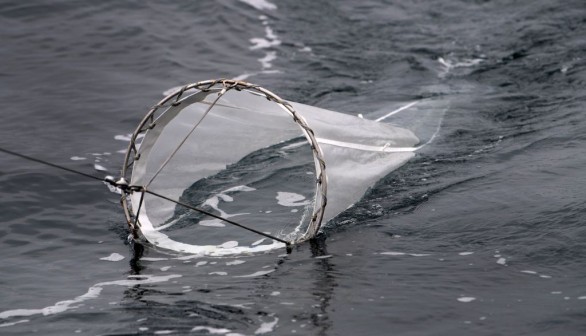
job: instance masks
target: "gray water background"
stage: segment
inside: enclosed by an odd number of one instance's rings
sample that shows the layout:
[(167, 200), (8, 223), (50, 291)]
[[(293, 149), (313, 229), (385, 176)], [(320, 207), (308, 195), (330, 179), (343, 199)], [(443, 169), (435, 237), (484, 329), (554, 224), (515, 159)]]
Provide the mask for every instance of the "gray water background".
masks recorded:
[[(7, 1), (0, 3), (1, 42), (0, 52), (1, 146), (96, 175), (119, 172), (126, 137), (162, 92), (172, 87), (210, 78), (242, 76), (294, 101), (364, 116), (397, 104), (433, 96), (451, 105), (435, 143), (407, 164), (380, 181), (358, 204), (325, 229), (326, 239), (314, 244), (302, 244), (286, 257), (283, 251), (239, 259), (183, 259), (147, 248), (143, 260), (134, 260), (127, 245), (124, 219), (116, 197), (102, 184), (1, 154), (0, 159), (0, 335), (92, 335), (207, 334), (214, 329), (221, 334), (325, 335), (586, 335), (586, 197), (585, 162), (586, 4), (582, 1), (224, 1)], [(114, 254), (125, 259), (115, 261), (101, 260)], [(96, 163), (109, 171), (95, 172)]]

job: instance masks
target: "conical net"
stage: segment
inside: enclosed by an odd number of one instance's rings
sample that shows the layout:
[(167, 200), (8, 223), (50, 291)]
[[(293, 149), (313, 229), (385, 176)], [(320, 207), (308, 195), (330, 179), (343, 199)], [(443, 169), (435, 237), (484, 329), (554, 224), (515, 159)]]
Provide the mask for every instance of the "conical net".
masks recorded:
[[(123, 171), (123, 176), (131, 175), (130, 184), (164, 195), (167, 199), (135, 190), (125, 200), (128, 220), (151, 244), (176, 251), (217, 255), (264, 251), (283, 246), (281, 242), (233, 226), (220, 218), (232, 220), (242, 225), (292, 243), (312, 238), (319, 230), (321, 225), (352, 205), (378, 180), (410, 159), (420, 140), (409, 130), (386, 123), (365, 119), (297, 103), (286, 102), (269, 91), (248, 83), (226, 80), (217, 80), (191, 84), (165, 98), (150, 111), (134, 133)], [(178, 201), (215, 215), (211, 216), (184, 207), (166, 199)]]

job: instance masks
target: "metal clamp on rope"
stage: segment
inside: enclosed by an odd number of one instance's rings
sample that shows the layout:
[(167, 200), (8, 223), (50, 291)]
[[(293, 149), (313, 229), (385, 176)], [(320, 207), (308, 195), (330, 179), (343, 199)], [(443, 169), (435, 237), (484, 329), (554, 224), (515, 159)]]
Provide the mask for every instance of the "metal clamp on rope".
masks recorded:
[(131, 186), (124, 177), (122, 177), (117, 180), (113, 179), (115, 178), (111, 176), (107, 176), (104, 178), (104, 182), (108, 183), (114, 187), (119, 189), (126, 193), (130, 193), (135, 191), (139, 191), (143, 190), (143, 188), (138, 186)]

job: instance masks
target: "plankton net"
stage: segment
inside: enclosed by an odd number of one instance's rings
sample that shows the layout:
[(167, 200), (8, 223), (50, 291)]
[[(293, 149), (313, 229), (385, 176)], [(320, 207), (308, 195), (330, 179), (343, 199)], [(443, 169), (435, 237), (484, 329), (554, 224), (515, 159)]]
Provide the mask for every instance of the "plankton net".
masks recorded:
[[(385, 123), (366, 119), (284, 100), (266, 89), (246, 82), (230, 80), (210, 80), (187, 85), (163, 99), (149, 111), (132, 135), (121, 175), (130, 181), (122, 199), (127, 220), (134, 234), (140, 233), (154, 246), (181, 252), (210, 255), (227, 255), (265, 251), (308, 240), (318, 233), (322, 224), (333, 218), (359, 200), (374, 183), (412, 158), (420, 140), (412, 131)], [(231, 224), (247, 228), (253, 232), (232, 228)]]

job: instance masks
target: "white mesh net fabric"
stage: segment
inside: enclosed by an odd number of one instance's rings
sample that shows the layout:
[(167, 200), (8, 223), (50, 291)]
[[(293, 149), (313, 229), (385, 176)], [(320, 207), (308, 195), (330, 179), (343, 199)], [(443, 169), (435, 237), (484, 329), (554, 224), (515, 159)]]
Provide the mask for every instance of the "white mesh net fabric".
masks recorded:
[[(138, 156), (133, 165), (131, 184), (146, 187), (172, 199), (179, 200), (292, 242), (301, 241), (312, 237), (316, 233), (309, 225), (316, 212), (323, 205), (317, 178), (321, 170), (304, 131), (282, 105), (253, 89), (221, 91), (222, 87), (193, 93), (167, 109), (154, 121), (139, 145)], [(410, 159), (420, 141), (411, 130), (298, 103), (288, 103), (312, 131), (325, 162), (327, 179), (327, 203), (323, 215), (324, 223), (333, 218), (359, 200), (374, 183)], [(147, 240), (157, 246), (177, 251), (202, 254), (220, 255), (265, 251), (285, 245), (227, 225), (220, 220), (184, 209), (175, 204), (147, 194), (140, 205), (141, 192), (131, 194), (132, 209)], [(319, 229), (320, 221), (318, 217), (316, 224)]]
[(328, 203), (325, 209), (324, 219), (325, 223), (358, 201), (369, 187), (413, 157), (414, 146), (419, 143), (419, 139), (409, 130), (345, 114), (297, 103), (291, 103), (295, 110), (305, 117), (309, 126), (313, 129), (324, 156), (328, 179)]

